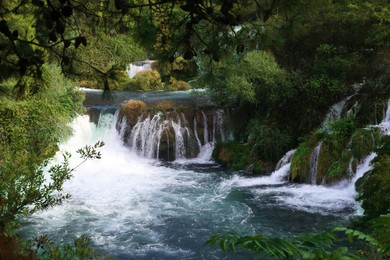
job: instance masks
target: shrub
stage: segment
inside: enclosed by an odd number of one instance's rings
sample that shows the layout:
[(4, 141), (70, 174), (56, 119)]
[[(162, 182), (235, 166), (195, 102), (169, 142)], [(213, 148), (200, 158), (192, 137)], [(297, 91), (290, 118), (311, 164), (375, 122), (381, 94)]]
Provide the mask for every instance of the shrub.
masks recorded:
[(171, 77), (169, 82), (165, 87), (164, 89), (170, 91), (187, 90), (191, 89), (190, 88), (190, 84), (184, 81), (175, 79), (174, 77)]
[(155, 70), (152, 70), (148, 71), (144, 71), (140, 72), (132, 79), (130, 79), (128, 83), (123, 87), (126, 89), (135, 91), (140, 90), (144, 91), (159, 90), (163, 90), (164, 88), (163, 83), (162, 83), (160, 74)]
[(219, 143), (216, 147), (213, 152), (213, 159), (218, 162), (225, 166), (226, 166), (235, 170), (242, 170), (246, 168), (249, 164), (250, 158), (249, 146), (246, 144), (240, 144), (233, 141), (228, 141), (230, 142)]
[(362, 128), (355, 131), (351, 138), (351, 150), (354, 157), (359, 160), (363, 159), (366, 156), (372, 151), (373, 151), (377, 143), (379, 142), (380, 136), (379, 130), (375, 128)]
[(290, 170), (291, 174), (291, 180), (295, 182), (304, 182), (306, 177), (309, 170), (309, 164), (311, 152), (312, 149), (310, 147), (307, 142), (303, 142), (297, 147), (296, 151), (293, 156), (291, 162), (291, 166)]
[(146, 103), (142, 101), (138, 100), (130, 100), (126, 103), (122, 103), (120, 109), (121, 113), (125, 115), (130, 125), (134, 126), (137, 122), (138, 118), (146, 109)]
[(280, 158), (288, 149), (290, 145), (291, 137), (286, 133), (282, 131), (271, 125), (268, 125), (258, 120), (251, 120), (249, 127), (249, 143), (252, 147), (251, 155), (259, 159), (271, 162), (277, 162)]
[(390, 154), (386, 154), (379, 156), (375, 162), (372, 170), (368, 172), (361, 178), (356, 182), (356, 187), (359, 194), (357, 200), (362, 202), (362, 207), (366, 216), (370, 218), (377, 217), (381, 215), (386, 215), (390, 214)]
[(176, 105), (175, 102), (174, 102), (170, 100), (164, 100), (160, 101), (153, 105), (153, 109), (154, 108), (158, 110), (169, 110), (173, 109)]

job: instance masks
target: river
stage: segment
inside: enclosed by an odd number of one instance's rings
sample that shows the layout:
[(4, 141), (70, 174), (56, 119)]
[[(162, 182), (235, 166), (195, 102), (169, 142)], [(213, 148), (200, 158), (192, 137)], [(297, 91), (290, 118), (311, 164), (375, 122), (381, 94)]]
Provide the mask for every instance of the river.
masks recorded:
[[(246, 176), (241, 172), (228, 171), (204, 156), (189, 160), (180, 160), (167, 163), (141, 157), (124, 144), (115, 126), (117, 118), (111, 111), (101, 115), (97, 124), (90, 121), (89, 115), (79, 116), (72, 124), (74, 131), (73, 137), (61, 145), (61, 150), (73, 153), (82, 146), (102, 140), (107, 144), (101, 149), (103, 159), (86, 162), (74, 172), (74, 177), (64, 185), (64, 191), (71, 195), (71, 199), (61, 205), (34, 214), (26, 219), (21, 234), (25, 237), (40, 235), (47, 235), (54, 241), (59, 243), (70, 242), (74, 237), (85, 234), (91, 237), (93, 246), (103, 255), (110, 255), (118, 259), (251, 259), (250, 255), (227, 255), (216, 248), (204, 244), (211, 235), (217, 233), (232, 233), (246, 235), (261, 233), (267, 235), (289, 237), (303, 233), (327, 230), (335, 226), (346, 224), (350, 218), (361, 213), (361, 209), (354, 199), (356, 193), (352, 182), (344, 182), (332, 187), (307, 184), (292, 184), (285, 181), (289, 165), (285, 164), (277, 171), (268, 176), (254, 177)], [(371, 158), (359, 167), (360, 175), (370, 168), (368, 164)], [(75, 165), (80, 161), (75, 154), (70, 162)]]

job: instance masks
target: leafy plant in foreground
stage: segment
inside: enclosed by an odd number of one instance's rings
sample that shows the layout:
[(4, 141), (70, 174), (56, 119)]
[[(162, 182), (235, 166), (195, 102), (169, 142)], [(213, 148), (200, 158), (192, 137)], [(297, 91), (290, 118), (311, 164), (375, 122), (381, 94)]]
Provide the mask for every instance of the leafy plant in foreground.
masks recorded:
[(288, 239), (278, 238), (270, 238), (262, 235), (248, 236), (242, 236), (227, 234), (218, 234), (212, 235), (206, 244), (210, 245), (214, 245), (218, 244), (221, 250), (225, 252), (236, 252), (238, 248), (245, 249), (257, 254), (264, 255), (281, 259), (360, 259), (361, 257), (347, 247), (343, 246), (341, 247), (337, 244), (344, 241), (340, 235), (346, 235), (347, 239), (350, 244), (356, 240), (362, 242), (366, 245), (375, 249), (381, 254), (386, 255), (390, 255), (390, 248), (388, 245), (390, 240), (389, 225), (390, 216), (383, 216), (374, 220), (371, 227), (372, 235), (366, 234), (360, 231), (343, 227), (335, 227), (332, 231), (313, 234), (309, 234)]
[[(86, 146), (78, 151), (82, 160), (78, 165), (72, 168), (69, 163), (71, 155), (68, 153), (63, 154), (63, 162), (59, 164), (49, 167), (50, 159), (45, 160), (43, 164), (38, 167), (31, 165), (25, 169), (12, 172), (0, 165), (0, 202), (0, 259), (35, 259), (34, 253), (26, 248), (15, 233), (20, 224), (19, 221), (20, 216), (31, 214), (36, 211), (44, 209), (59, 204), (65, 199), (69, 198), (69, 194), (63, 194), (62, 191), (63, 184), (72, 177), (72, 174), (78, 167), (89, 159), (101, 159), (101, 154), (97, 149), (103, 146), (104, 142), (100, 141), (91, 146)], [(77, 247), (77, 253), (80, 248), (87, 251), (84, 238), (80, 238), (78, 244), (82, 245)], [(69, 258), (60, 258), (55, 257), (51, 259), (71, 259)], [(50, 174), (50, 178), (48, 178), (46, 173)], [(84, 256), (78, 259), (85, 259)], [(1, 241), (9, 241), (4, 243)]]

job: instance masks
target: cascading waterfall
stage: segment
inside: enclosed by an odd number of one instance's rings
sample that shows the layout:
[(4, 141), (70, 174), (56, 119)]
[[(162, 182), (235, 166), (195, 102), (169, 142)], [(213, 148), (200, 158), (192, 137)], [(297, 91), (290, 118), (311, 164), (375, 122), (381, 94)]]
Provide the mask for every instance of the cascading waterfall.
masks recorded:
[(342, 114), (342, 111), (345, 105), (354, 95), (351, 95), (337, 103), (331, 106), (331, 107), (325, 117), (320, 128), (325, 129), (330, 126), (328, 125), (332, 122), (340, 118)]
[[(372, 153), (365, 157), (357, 167), (354, 173), (350, 162), (349, 175), (353, 177), (349, 180), (345, 180), (333, 186), (313, 185), (316, 184), (316, 174), (318, 166), (318, 157), (320, 153), (322, 141), (317, 144), (312, 153), (310, 163), (310, 175), (309, 177), (310, 183), (306, 184), (292, 184), (288, 186), (280, 186), (281, 183), (286, 183), (286, 178), (290, 172), (290, 160), (294, 150), (288, 152), (278, 163), (275, 171), (268, 176), (252, 178), (239, 176), (235, 176), (229, 180), (225, 181), (223, 187), (242, 187), (249, 188), (256, 199), (260, 200), (266, 196), (270, 196), (278, 201), (285, 206), (299, 210), (310, 212), (321, 212), (321, 214), (334, 214), (335, 212), (345, 210), (346, 206), (356, 214), (362, 214), (362, 210), (359, 204), (355, 200), (357, 193), (355, 189), (355, 182), (367, 172), (372, 169), (371, 163), (376, 156), (376, 153)], [(390, 99), (387, 105), (387, 109), (382, 122), (374, 127), (379, 127), (384, 135), (390, 135)], [(336, 104), (341, 110), (346, 102)]]
[[(141, 115), (135, 125), (131, 125), (117, 113), (100, 112), (99, 121), (93, 124), (88, 116), (80, 116), (73, 122), (74, 136), (60, 147), (72, 153), (79, 148), (102, 140), (107, 144), (101, 149), (103, 159), (84, 163), (73, 173), (74, 177), (64, 185), (64, 192), (71, 194), (71, 199), (62, 204), (29, 216), (19, 233), (25, 239), (47, 234), (55, 243), (68, 243), (81, 234), (88, 235), (97, 251), (103, 255), (109, 254), (116, 259), (226, 259), (250, 259), (254, 255), (227, 255), (215, 248), (203, 246), (212, 233), (234, 233), (240, 235), (253, 235), (259, 233), (274, 236), (295, 236), (302, 233), (328, 230), (335, 226), (346, 224), (351, 216), (361, 213), (361, 209), (355, 198), (354, 182), (371, 168), (370, 162), (377, 156), (373, 152), (359, 164), (351, 181), (346, 180), (334, 186), (289, 183), (287, 179), (289, 175), (291, 159), (294, 150), (288, 152), (279, 162), (274, 172), (267, 176), (253, 177), (244, 176), (240, 173), (227, 172), (215, 164), (199, 164), (199, 160), (189, 159), (188, 150), (196, 150), (199, 159), (201, 155), (200, 149), (229, 137), (228, 120), (218, 120), (220, 114), (224, 118), (224, 110), (196, 112), (190, 115), (175, 112)], [(161, 164), (150, 158), (161, 158), (165, 156), (173, 159), (179, 155), (186, 164)], [(378, 126), (387, 134), (386, 126), (390, 121), (390, 112), (388, 108), (385, 118)], [(176, 152), (177, 138), (186, 148), (186, 152)], [(76, 165), (80, 162), (75, 154), (69, 163)], [(205, 144), (204, 128), (207, 128), (208, 138)]]
[(296, 151), (296, 149), (294, 149), (289, 151), (279, 160), (280, 161), (276, 164), (275, 171), (276, 171), (283, 167), (291, 162), (292, 157)]
[[(177, 112), (169, 114), (158, 113), (142, 116), (132, 128), (123, 120), (118, 120), (118, 114), (102, 113), (98, 124), (90, 123), (87, 115), (76, 119), (72, 126), (75, 130), (74, 137), (60, 147), (71, 152), (87, 144), (92, 144), (98, 140), (103, 140), (106, 144), (102, 149), (102, 159), (83, 164), (73, 173), (74, 177), (64, 185), (64, 192), (71, 194), (71, 199), (65, 203), (29, 216), (20, 232), (21, 236), (28, 238), (41, 235), (47, 235), (57, 243), (71, 242), (74, 237), (85, 234), (91, 237), (93, 246), (103, 255), (109, 254), (117, 259), (236, 259), (237, 255), (227, 255), (215, 248), (204, 246), (205, 241), (214, 233), (233, 233), (241, 235), (251, 235), (259, 233), (275, 236), (292, 236), (305, 232), (321, 231), (346, 222), (349, 216), (356, 214), (358, 206), (354, 199), (354, 191), (350, 182), (334, 187), (329, 187), (305, 184), (290, 184), (286, 179), (289, 173), (290, 159), (293, 151), (288, 152), (282, 159), (276, 171), (268, 176), (249, 178), (236, 173), (227, 173), (217, 165), (204, 165), (188, 159), (184, 159), (188, 164), (178, 166), (158, 164), (151, 157), (160, 158), (158, 145), (173, 147), (171, 142), (176, 142), (175, 131), (183, 137), (183, 143), (187, 142), (186, 138), (190, 135), (197, 149), (204, 138), (201, 128), (204, 124), (202, 113), (197, 111), (198, 121), (193, 123), (200, 129), (196, 132), (190, 128), (188, 122), (192, 122), (192, 118), (184, 120), (183, 114)], [(207, 118), (209, 126), (213, 125), (213, 129), (207, 129), (212, 133), (209, 144), (217, 139), (222, 138), (215, 119)], [(357, 177), (369, 168), (369, 157), (363, 165), (358, 167)], [(248, 260), (253, 256), (244, 254), (239, 256)], [(71, 163), (78, 164), (77, 156), (73, 156)], [(125, 135), (129, 135), (126, 143), (122, 142)], [(176, 130), (171, 127), (174, 122)], [(168, 152), (176, 152), (173, 148)], [(199, 134), (198, 141), (195, 133)], [(207, 117), (212, 113), (205, 113)]]
[(204, 111), (201, 111), (203, 119), (203, 130), (204, 144), (205, 144), (209, 143), (208, 132), (208, 128), (207, 119), (206, 115)]
[(320, 141), (314, 149), (311, 155), (309, 165), (309, 175), (307, 179), (311, 181), (309, 182), (312, 184), (316, 184), (317, 174), (318, 164), (320, 152), (321, 151), (322, 141)]
[(390, 135), (390, 99), (387, 104), (387, 109), (385, 113), (384, 117), (382, 121), (378, 126), (381, 130), (384, 135)]
[[(192, 158), (197, 158), (206, 161), (210, 160), (212, 151), (215, 143), (218, 140), (224, 141), (231, 137), (227, 116), (221, 108), (211, 113), (201, 110), (195, 112), (193, 120), (193, 129), (190, 125), (186, 115), (182, 112), (178, 112), (172, 111), (164, 113), (160, 111), (154, 114), (149, 113), (148, 116), (140, 115), (136, 124), (129, 131), (129, 126), (123, 122), (124, 118), (118, 125), (119, 131), (123, 137), (129, 134), (129, 138), (123, 138), (132, 151), (143, 157), (160, 159), (168, 161), (180, 161)], [(208, 129), (210, 124), (213, 129)], [(198, 130), (202, 129), (200, 135)], [(200, 120), (200, 128), (199, 127), (199, 118)], [(210, 131), (212, 134), (210, 138)]]

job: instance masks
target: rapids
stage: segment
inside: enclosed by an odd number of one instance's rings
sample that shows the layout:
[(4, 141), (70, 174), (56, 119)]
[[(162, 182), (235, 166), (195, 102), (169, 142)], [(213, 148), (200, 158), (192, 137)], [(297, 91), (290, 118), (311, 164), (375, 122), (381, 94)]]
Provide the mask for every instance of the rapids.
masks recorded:
[[(352, 182), (341, 183), (337, 186), (329, 187), (307, 184), (290, 184), (286, 180), (289, 170), (289, 159), (294, 151), (290, 151), (279, 165), (277, 170), (269, 176), (257, 177), (247, 177), (238, 172), (228, 172), (210, 160), (212, 144), (204, 145), (196, 159), (181, 159), (166, 164), (154, 159), (143, 158), (124, 144), (116, 127), (116, 115), (108, 112), (101, 115), (97, 124), (93, 123), (87, 115), (78, 117), (72, 124), (74, 131), (73, 137), (61, 146), (61, 151), (73, 152), (83, 146), (102, 139), (106, 144), (102, 149), (102, 160), (88, 161), (78, 168), (72, 179), (65, 184), (64, 191), (71, 195), (71, 199), (63, 204), (35, 214), (27, 218), (20, 233), (24, 237), (28, 238), (39, 235), (47, 235), (59, 243), (70, 242), (74, 237), (85, 234), (91, 237), (93, 245), (100, 254), (112, 256), (116, 259), (236, 259), (238, 255), (226, 255), (216, 248), (204, 245), (211, 233), (231, 233), (252, 235), (256, 233), (286, 237), (302, 233), (327, 230), (335, 226), (344, 224), (352, 217), (360, 213), (361, 209), (354, 199), (356, 194)], [(361, 175), (370, 168), (369, 163), (375, 155), (371, 155), (360, 165), (357, 175)], [(74, 154), (71, 163), (77, 165), (80, 160)]]

